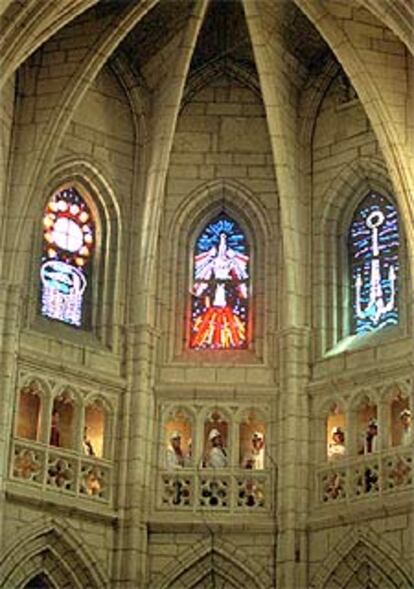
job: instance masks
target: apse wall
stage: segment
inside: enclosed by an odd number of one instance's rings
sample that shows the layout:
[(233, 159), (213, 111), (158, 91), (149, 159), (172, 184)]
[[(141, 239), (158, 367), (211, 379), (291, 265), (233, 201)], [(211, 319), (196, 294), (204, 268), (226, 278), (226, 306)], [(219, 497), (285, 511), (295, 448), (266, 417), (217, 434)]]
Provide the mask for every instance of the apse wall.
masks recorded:
[[(126, 97), (111, 71), (104, 68), (78, 108), (62, 140), (54, 162), (50, 162), (51, 174), (44, 194), (38, 194), (33, 231), (35, 237), (27, 257), (27, 280), (23, 288), (30, 303), (22, 310), (22, 328), (16, 353), (15, 398), (15, 413), (11, 425), (15, 432), (17, 413), (17, 399), (24, 374), (41, 382), (58, 383), (63, 388), (72, 389), (77, 404), (82, 403), (93, 390), (112, 406), (109, 444), (113, 468), (110, 485), (115, 489), (118, 482), (115, 466), (119, 458), (121, 443), (121, 429), (118, 421), (123, 412), (125, 382), (122, 372), (120, 329), (125, 309), (124, 289), (119, 284), (124, 281), (125, 265), (120, 263), (128, 250), (126, 243), (128, 230), (127, 220), (130, 216), (136, 139), (134, 124)], [(99, 288), (110, 293), (105, 303), (111, 309), (105, 316), (115, 318), (117, 325), (104, 326), (112, 334), (106, 339), (86, 331), (69, 332), (54, 322), (44, 329), (39, 321), (30, 311), (37, 308), (38, 292), (38, 274), (32, 282), (30, 266), (40, 263), (40, 240), (35, 238), (41, 233), (43, 211), (47, 198), (69, 179), (76, 179), (92, 197), (102, 215), (101, 225), (106, 227), (101, 256), (105, 256), (105, 264), (111, 272), (101, 272)], [(18, 485), (7, 493), (9, 499), (3, 525), (5, 538), (14, 538), (21, 543), (27, 543), (27, 553), (38, 550), (46, 555), (54, 551), (53, 544), (60, 547), (56, 552), (57, 558), (68, 565), (72, 575), (79, 574), (82, 583), (88, 583), (84, 572), (96, 568), (97, 576), (93, 582), (102, 587), (105, 579), (113, 574), (114, 529), (113, 524), (114, 512), (109, 505), (90, 506), (74, 497), (65, 497), (51, 506), (41, 498), (41, 490), (37, 488), (31, 501), (20, 502)], [(2, 119), (4, 143), (8, 148), (13, 87), (10, 83), (6, 88), (9, 100), (2, 101)], [(71, 537), (82, 545), (78, 573), (74, 573), (76, 560), (70, 552)], [(23, 101), (19, 113), (22, 121), (29, 117), (28, 105)], [(30, 576), (29, 563), (21, 562), (22, 576)], [(53, 580), (53, 567), (46, 564), (45, 570)], [(121, 227), (126, 227), (122, 235)]]
[(412, 326), (411, 312), (412, 298), (409, 292), (411, 282), (403, 217), (400, 222), (401, 234), (400, 246), (402, 262), (400, 274), (400, 322), (398, 328), (379, 331), (373, 336), (350, 340), (348, 327), (350, 312), (344, 293), (348, 261), (347, 244), (347, 233), (354, 208), (369, 191), (374, 191), (395, 201), (392, 185), (379, 145), (366, 114), (355, 92), (341, 73), (334, 79), (321, 103), (320, 109), (316, 118), (312, 143), (312, 179), (313, 275), (312, 298), (314, 338), (314, 377), (319, 378), (341, 371), (354, 370), (376, 364), (378, 360), (386, 362), (407, 357)]
[[(229, 514), (203, 514), (201, 509), (191, 515), (176, 509), (173, 524), (158, 503), (163, 492), (158, 482), (165, 450), (164, 407), (178, 406), (196, 413), (193, 434), (193, 451), (196, 437), (202, 436), (204, 410), (215, 408), (225, 411), (233, 431), (237, 426), (237, 414), (241, 409), (251, 407), (264, 411), (267, 449), (276, 448), (276, 427), (277, 397), (275, 393), (275, 333), (277, 329), (277, 293), (281, 287), (280, 272), (277, 268), (280, 259), (279, 208), (272, 156), (264, 109), (259, 93), (224, 74), (194, 93), (187, 89), (187, 98), (178, 118), (169, 167), (161, 232), (159, 242), (160, 254), (158, 295), (160, 299), (158, 324), (160, 331), (156, 385), (158, 429), (155, 433), (153, 484), (157, 491), (150, 521), (149, 555), (152, 587), (170, 586), (179, 579), (176, 563), (180, 563), (180, 574), (190, 565), (203, 576), (210, 568), (212, 558), (219, 580), (220, 560), (230, 572), (234, 568), (240, 581), (244, 576), (243, 565), (255, 573), (263, 586), (270, 586), (275, 549), (275, 527), (263, 513), (234, 512), (233, 503)], [(185, 327), (190, 293), (191, 261), (196, 236), (204, 224), (223, 213), (240, 222), (247, 230), (252, 252), (252, 293), (254, 320), (252, 343), (247, 350), (190, 350)], [(275, 469), (269, 461), (265, 477)], [(220, 526), (211, 528), (209, 522), (218, 519)], [(246, 586), (254, 586), (252, 578), (246, 576)], [(233, 434), (226, 442), (231, 446)]]
[[(277, 304), (274, 292), (276, 281), (276, 262), (280, 255), (280, 236), (278, 232), (278, 198), (265, 112), (259, 93), (242, 85), (229, 77), (223, 76), (192, 95), (191, 86), (187, 92), (192, 99), (183, 105), (178, 121), (172, 149), (166, 189), (162, 231), (160, 235), (160, 259), (168, 258), (167, 272), (160, 268), (160, 296), (162, 303), (159, 322), (161, 327), (160, 361), (162, 368), (159, 381), (192, 382), (192, 377), (186, 366), (196, 365), (211, 383), (232, 385), (254, 382), (266, 385), (272, 382), (274, 374), (268, 369), (273, 362), (273, 337), (276, 327)], [(240, 219), (248, 228), (253, 254), (254, 282), (252, 286), (254, 297), (261, 302), (254, 309), (255, 319), (248, 353), (232, 356), (232, 352), (213, 358), (210, 354), (187, 356), (185, 352), (188, 346), (182, 331), (186, 318), (181, 306), (181, 315), (177, 316), (176, 301), (187, 297), (192, 243), (202, 224), (221, 212)], [(176, 234), (181, 243), (171, 243), (171, 224), (181, 224)], [(176, 285), (174, 273), (177, 267), (177, 256), (180, 272), (187, 274), (182, 283)], [(251, 373), (231, 365), (234, 361), (249, 365)], [(227, 364), (225, 369), (215, 368), (210, 364)], [(265, 238), (272, 239), (272, 248), (264, 242)]]
[[(310, 464), (312, 470), (309, 520), (309, 568), (312, 587), (329, 586), (336, 581), (341, 587), (347, 574), (333, 555), (349, 554), (349, 569), (353, 555), (360, 560), (365, 552), (370, 553), (374, 569), (382, 559), (381, 550), (391, 558), (376, 580), (382, 586), (395, 581), (402, 572), (393, 571), (393, 563), (398, 563), (401, 554), (405, 563), (412, 562), (412, 540), (409, 536), (414, 521), (409, 509), (409, 497), (387, 495), (387, 489), (397, 488), (403, 490), (407, 480), (394, 484), (395, 466), (405, 449), (392, 446), (390, 441), (392, 425), (391, 402), (413, 403), (412, 389), (411, 312), (412, 299), (403, 221), (401, 216), (400, 324), (367, 336), (349, 336), (346, 326), (351, 314), (340, 295), (350, 286), (347, 282), (348, 260), (347, 233), (354, 208), (370, 190), (393, 200), (392, 184), (377, 141), (365, 112), (353, 89), (339, 76), (332, 83), (323, 100), (315, 122), (312, 146), (313, 238), (313, 314), (314, 340), (312, 376), (308, 389), (311, 415)], [(376, 407), (381, 439), (382, 458), (376, 462), (378, 479), (376, 488), (366, 479), (358, 491), (358, 484), (373, 471), (363, 466), (362, 457), (358, 456), (357, 441), (360, 426), (358, 410), (363, 405)], [(345, 461), (339, 469), (327, 459), (326, 453), (333, 425), (339, 423), (345, 432), (346, 448)], [(354, 574), (363, 575), (355, 564)], [(335, 421), (343, 413), (345, 422)], [(391, 545), (396, 552), (388, 553)]]
[(69, 158), (73, 155), (80, 159), (84, 157), (87, 161), (93, 161), (94, 165), (104, 174), (117, 196), (122, 217), (127, 219), (129, 211), (134, 169), (135, 141), (140, 139), (136, 136), (135, 124), (131, 112), (131, 108), (123, 91), (111, 70), (107, 67), (102, 70), (79, 106), (64, 136), (57, 159)]

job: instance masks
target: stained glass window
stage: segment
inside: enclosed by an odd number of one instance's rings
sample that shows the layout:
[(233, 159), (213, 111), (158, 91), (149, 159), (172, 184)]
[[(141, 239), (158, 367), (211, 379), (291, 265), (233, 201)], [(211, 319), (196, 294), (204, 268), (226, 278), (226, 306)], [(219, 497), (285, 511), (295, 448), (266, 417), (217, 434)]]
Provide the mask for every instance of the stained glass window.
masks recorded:
[(196, 241), (193, 260), (191, 326), (190, 348), (218, 350), (247, 348), (248, 342), (249, 272), (249, 247), (245, 234), (236, 222), (223, 213), (208, 224), (201, 232)]
[(349, 230), (350, 282), (352, 309), (352, 333), (357, 334), (367, 333), (387, 326), (396, 325), (399, 319), (398, 298), (399, 246), (399, 233), (398, 214), (396, 208), (387, 198), (371, 192), (361, 203), (355, 211)]
[(95, 239), (95, 228), (91, 212), (86, 202), (74, 187), (69, 187), (56, 192), (49, 200), (44, 210), (43, 217), (43, 236), (42, 259), (40, 272), (41, 286), (40, 302), (41, 306), (41, 314), (45, 317), (57, 320), (73, 326), (82, 327), (85, 319), (85, 296), (90, 285), (91, 260)]

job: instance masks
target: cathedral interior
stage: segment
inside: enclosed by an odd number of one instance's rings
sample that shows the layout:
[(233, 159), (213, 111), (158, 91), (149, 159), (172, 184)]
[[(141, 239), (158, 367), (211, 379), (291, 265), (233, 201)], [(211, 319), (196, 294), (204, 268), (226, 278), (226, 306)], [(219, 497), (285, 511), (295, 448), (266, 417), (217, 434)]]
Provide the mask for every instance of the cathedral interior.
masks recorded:
[(0, 15), (0, 586), (5, 589), (400, 589), (414, 587), (413, 341), (414, 167), (414, 4), (412, 0), (1, 0)]

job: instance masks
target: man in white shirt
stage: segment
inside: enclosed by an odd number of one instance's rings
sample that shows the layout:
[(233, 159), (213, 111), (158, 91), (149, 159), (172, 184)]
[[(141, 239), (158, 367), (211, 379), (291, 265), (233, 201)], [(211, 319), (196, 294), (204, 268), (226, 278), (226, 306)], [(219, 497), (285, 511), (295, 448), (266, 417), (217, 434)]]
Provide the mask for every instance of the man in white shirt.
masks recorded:
[(207, 455), (205, 465), (208, 468), (223, 468), (228, 466), (227, 450), (224, 447), (222, 436), (220, 432), (216, 429), (212, 429), (209, 434), (208, 439), (210, 443), (210, 448)]

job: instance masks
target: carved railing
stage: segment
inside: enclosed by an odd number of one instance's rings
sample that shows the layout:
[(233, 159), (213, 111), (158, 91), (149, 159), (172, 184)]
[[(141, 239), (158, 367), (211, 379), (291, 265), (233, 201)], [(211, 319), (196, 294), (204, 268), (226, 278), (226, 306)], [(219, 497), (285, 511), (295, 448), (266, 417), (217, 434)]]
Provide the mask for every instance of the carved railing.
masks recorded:
[(73, 451), (26, 440), (18, 440), (13, 440), (10, 478), (15, 481), (24, 482), (32, 487), (47, 491), (56, 491), (77, 497), (82, 497), (107, 503), (111, 501), (111, 483), (112, 469), (109, 461), (94, 457), (83, 455)]
[(205, 510), (225, 512), (268, 512), (271, 508), (271, 479), (270, 472), (227, 468), (219, 469), (211, 469), (205, 468), (197, 470), (184, 468), (170, 471), (164, 470), (159, 473), (158, 483), (157, 504), (158, 509), (190, 511), (200, 511)]
[(352, 502), (368, 497), (377, 497), (408, 490), (412, 490), (414, 486), (413, 465), (413, 447), (397, 447), (392, 449), (367, 455), (338, 460), (320, 468), (317, 474), (318, 504), (327, 505)]

